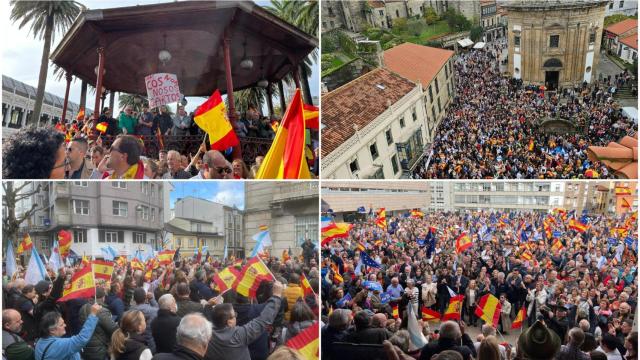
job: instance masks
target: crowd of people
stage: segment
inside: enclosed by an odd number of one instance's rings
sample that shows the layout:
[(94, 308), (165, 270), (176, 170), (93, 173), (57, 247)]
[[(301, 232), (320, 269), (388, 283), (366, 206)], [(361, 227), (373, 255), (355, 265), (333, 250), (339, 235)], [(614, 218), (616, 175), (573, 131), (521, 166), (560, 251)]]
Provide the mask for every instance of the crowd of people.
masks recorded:
[[(456, 95), (435, 133), (431, 152), (412, 174), (413, 178), (459, 179), (464, 178), (572, 179), (579, 178), (612, 178), (613, 174), (602, 162), (588, 160), (586, 149), (590, 146), (605, 146), (610, 142), (619, 140), (626, 135), (637, 133), (637, 125), (629, 118), (623, 115), (621, 107), (612, 97), (618, 86), (627, 86), (636, 79), (626, 70), (619, 75), (603, 77), (589, 84), (550, 91), (543, 86), (525, 85), (519, 80), (502, 76), (500, 66), (501, 53), (508, 50), (505, 42), (489, 43), (485, 49), (468, 51), (457, 55), (454, 63)], [(563, 119), (571, 123), (575, 131), (545, 130), (541, 123), (553, 119)]]
[(264, 260), (276, 280), (260, 282), (254, 299), (242, 296), (232, 288), (221, 293), (213, 277), (221, 269), (239, 263), (232, 258), (220, 260), (208, 257), (204, 262), (184, 258), (155, 269), (151, 275), (132, 269), (130, 264), (117, 262), (110, 281), (99, 280), (95, 289), (95, 295), (58, 302), (73, 274), (81, 269), (83, 265), (48, 270), (50, 281), (42, 280), (35, 284), (27, 283), (21, 268), (10, 278), (5, 277), (3, 283), (2, 343), (4, 360), (61, 360), (65, 359), (86, 360), (149, 360), (198, 360), (207, 359), (260, 360), (304, 360), (300, 352), (284, 344), (317, 321), (319, 310), (317, 296), (303, 293), (301, 281), (303, 273), (317, 293), (318, 287), (317, 260), (313, 257), (269, 258)]
[[(482, 360), (527, 359), (637, 359), (637, 331), (633, 331), (638, 296), (637, 261), (637, 213), (628, 213), (622, 217), (602, 215), (584, 216), (580, 219), (589, 225), (584, 233), (570, 228), (571, 214), (546, 214), (535, 212), (453, 212), (437, 211), (418, 217), (400, 216), (387, 220), (386, 230), (377, 225), (375, 217), (363, 218), (354, 223), (346, 238), (331, 238), (322, 248), (321, 290), (323, 327), (321, 333), (323, 359), (340, 359), (348, 353), (351, 357), (398, 359), (478, 359)], [(483, 297), (492, 294), (500, 304), (499, 313), (491, 322), (478, 316), (477, 310)], [(464, 296), (458, 317), (443, 317), (449, 310), (450, 300), (459, 295)], [(457, 241), (465, 233), (471, 241), (471, 246), (458, 252)], [(441, 319), (421, 318), (423, 309)], [(417, 324), (412, 333), (410, 316), (416, 316)], [(424, 336), (425, 346), (418, 346), (420, 335)], [(519, 320), (523, 327), (511, 329)], [(504, 338), (517, 335), (517, 341)], [(524, 321), (518, 315), (526, 313)]]
[[(70, 124), (53, 127), (25, 127), (4, 141), (3, 148), (3, 178), (9, 179), (254, 179), (265, 156), (257, 155), (250, 166), (242, 159), (232, 157), (232, 148), (225, 151), (209, 150), (203, 142), (195, 154), (187, 152), (184, 136), (193, 136), (199, 144), (205, 135), (193, 120), (193, 114), (187, 114), (183, 106), (178, 107), (177, 115), (170, 115), (165, 105), (158, 112), (145, 106), (138, 115), (131, 106), (126, 106), (117, 119), (111, 118), (111, 109), (105, 108), (96, 123), (89, 116), (84, 120), (75, 120)], [(272, 139), (277, 125), (273, 125), (251, 105), (245, 115), (234, 123), (236, 134), (241, 138), (247, 137)], [(312, 152), (311, 147), (306, 152), (311, 171), (317, 175), (319, 164), (316, 150)], [(144, 150), (150, 141), (158, 150), (157, 156)]]

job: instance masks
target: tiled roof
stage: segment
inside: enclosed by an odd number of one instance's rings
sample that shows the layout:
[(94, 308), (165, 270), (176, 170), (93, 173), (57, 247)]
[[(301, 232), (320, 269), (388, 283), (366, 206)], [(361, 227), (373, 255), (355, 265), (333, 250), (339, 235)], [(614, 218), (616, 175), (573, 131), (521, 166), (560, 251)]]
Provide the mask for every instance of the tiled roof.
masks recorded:
[(385, 7), (385, 3), (383, 1), (373, 0), (369, 0), (368, 2), (371, 7), (374, 8), (383, 8)]
[(637, 133), (634, 137), (626, 136), (618, 142), (611, 142), (606, 147), (592, 146), (588, 147), (587, 152), (587, 156), (592, 161), (600, 161), (613, 171), (618, 178), (638, 179), (638, 140)]
[(607, 31), (614, 34), (619, 35), (624, 33), (634, 28), (637, 28), (638, 24), (638, 20), (636, 19), (627, 19), (620, 22), (611, 25), (604, 29)]
[(385, 111), (391, 104), (395, 103), (418, 85), (386, 69), (378, 68), (346, 84), (323, 96), (322, 101), (322, 151), (322, 156), (326, 156), (332, 152), (348, 139), (355, 134), (354, 125), (359, 129), (363, 128)]
[(389, 69), (410, 80), (416, 82), (420, 81), (423, 87), (427, 87), (447, 61), (453, 56), (454, 51), (408, 43), (403, 43), (388, 50), (384, 51), (384, 65)]
[(638, 48), (638, 35), (636, 34), (629, 36), (621, 39), (620, 42), (632, 48), (637, 50)]

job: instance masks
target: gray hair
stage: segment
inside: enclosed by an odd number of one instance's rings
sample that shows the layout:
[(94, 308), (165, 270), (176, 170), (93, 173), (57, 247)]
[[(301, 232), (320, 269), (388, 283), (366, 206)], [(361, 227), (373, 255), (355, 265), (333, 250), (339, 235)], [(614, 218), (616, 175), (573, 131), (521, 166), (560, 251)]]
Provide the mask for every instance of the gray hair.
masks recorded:
[(408, 331), (406, 330), (400, 330), (394, 334), (389, 340), (392, 344), (398, 346), (402, 351), (406, 353), (409, 351), (410, 341), (410, 335)]
[(483, 324), (481, 330), (482, 330), (482, 334), (486, 337), (491, 335), (495, 336), (496, 334), (496, 329), (492, 326), (488, 324)]
[(441, 324), (440, 329), (440, 338), (453, 339), (459, 339), (461, 336), (461, 332), (459, 326), (456, 322), (452, 321), (446, 321)]
[(351, 310), (345, 309), (335, 309), (329, 317), (329, 326), (335, 329), (346, 329), (350, 321), (351, 314)]
[(186, 346), (190, 344), (197, 345), (206, 346), (212, 337), (212, 325), (202, 314), (192, 313), (183, 317), (177, 329), (176, 340), (178, 344)]
[(175, 299), (172, 294), (163, 294), (158, 300), (158, 305), (160, 309), (167, 310), (172, 310), (172, 306), (176, 303)]

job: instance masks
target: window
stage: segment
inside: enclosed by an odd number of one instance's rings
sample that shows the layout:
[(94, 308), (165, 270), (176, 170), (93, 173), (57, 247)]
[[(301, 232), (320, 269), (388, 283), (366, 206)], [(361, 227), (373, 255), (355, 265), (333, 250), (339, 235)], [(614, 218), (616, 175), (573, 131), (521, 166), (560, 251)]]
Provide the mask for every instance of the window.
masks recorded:
[(126, 182), (113, 182), (111, 183), (113, 188), (126, 189), (127, 187), (127, 186)]
[[(123, 233), (122, 231), (110, 231), (100, 230), (101, 235), (99, 241), (102, 242), (110, 242), (115, 243), (120, 242), (124, 242), (124, 238)], [(118, 236), (121, 234), (122, 232), (122, 236)]]
[(620, 1), (619, 6), (619, 8), (623, 8), (624, 4), (624, 1)]
[(514, 36), (514, 45), (516, 46), (520, 46), (520, 36)]
[(377, 146), (375, 142), (374, 143), (370, 145), (370, 152), (373, 160), (376, 160), (378, 157), (379, 156)]
[(80, 200), (74, 199), (73, 201), (72, 199), (73, 205), (73, 210), (74, 214), (79, 215), (89, 215), (89, 200)]
[(295, 217), (295, 238), (297, 246), (301, 246), (306, 239), (310, 239), (312, 243), (318, 243), (318, 219), (317, 215), (303, 215)]
[(156, 215), (156, 210), (155, 208), (151, 208), (151, 220), (152, 222), (155, 221)]
[(328, 10), (329, 16), (334, 16), (332, 7), (328, 7)]
[(393, 138), (391, 129), (387, 129), (385, 133), (386, 138), (388, 146), (389, 144), (390, 146), (393, 142)]
[(396, 10), (396, 17), (400, 17), (399, 12), (399, 10)]
[(141, 188), (141, 192), (144, 194), (149, 194), (149, 186), (150, 184), (146, 182), (140, 182)]
[(43, 251), (43, 252), (49, 250), (49, 244), (47, 239), (41, 239), (40, 242), (41, 246), (40, 246)]
[(435, 82), (436, 94), (440, 93), (439, 92), (439, 83), (437, 78), (436, 77)]
[(371, 178), (372, 179), (384, 179), (384, 172), (382, 168), (378, 168), (374, 174)]
[(439, 113), (442, 112), (441, 104), (440, 99), (441, 98), (437, 98), (438, 111)]
[(399, 170), (399, 166), (397, 160), (397, 155), (394, 154), (391, 159), (391, 161), (393, 169), (394, 174), (397, 174)]
[(331, 28), (334, 28), (335, 26), (335, 24), (333, 20), (330, 20)]
[(596, 39), (596, 34), (597, 33), (594, 32), (590, 33), (589, 40), (589, 44), (594, 44)]
[(188, 240), (189, 246), (190, 248), (194, 248), (196, 247), (195, 243), (195, 239), (191, 238)]
[(349, 164), (350, 170), (353, 173), (357, 172), (359, 169), (359, 167), (357, 159), (355, 159)]
[(406, 127), (405, 126), (404, 116), (403, 118), (402, 116), (399, 120), (400, 126), (402, 128)]
[(155, 184), (150, 184), (150, 196), (153, 197), (155, 196)]
[(146, 242), (146, 233), (134, 232), (133, 233), (133, 243), (136, 244), (145, 244)]
[(559, 45), (559, 35), (551, 35), (550, 38), (549, 43), (549, 47), (553, 48), (557, 48)]
[(383, 10), (379, 10), (379, 14), (380, 16), (384, 16), (384, 11)]
[(416, 108), (414, 107), (412, 110), (412, 118), (414, 122), (417, 120)]
[(74, 186), (83, 187), (88, 187), (88, 182), (86, 181), (74, 181), (73, 184)]
[(428, 91), (429, 89), (429, 102), (432, 103), (433, 103), (433, 98), (432, 87), (430, 84)]
[(120, 216), (124, 217), (128, 216), (128, 204), (127, 202), (117, 201), (113, 201), (113, 215), (116, 216)]
[(613, 9), (613, 4), (614, 6), (613, 1), (611, 1), (609, 5), (609, 8), (610, 10)]
[(85, 229), (77, 229), (73, 230), (73, 239), (74, 243), (86, 243), (87, 241), (87, 230)]
[(437, 121), (437, 117), (435, 109), (435, 106), (431, 106), (433, 107), (431, 108), (434, 121)]

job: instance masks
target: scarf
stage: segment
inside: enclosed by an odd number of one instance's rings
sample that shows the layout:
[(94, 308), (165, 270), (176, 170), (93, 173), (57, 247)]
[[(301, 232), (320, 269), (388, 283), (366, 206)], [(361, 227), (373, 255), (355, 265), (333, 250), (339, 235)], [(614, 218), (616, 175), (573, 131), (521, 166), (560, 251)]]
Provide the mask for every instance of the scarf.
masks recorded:
[(115, 173), (110, 175), (105, 172), (103, 179), (107, 178), (110, 179), (144, 179), (144, 166), (142, 161), (138, 161), (138, 163), (133, 165), (129, 167), (121, 178), (115, 177)]

